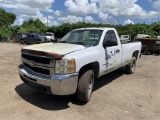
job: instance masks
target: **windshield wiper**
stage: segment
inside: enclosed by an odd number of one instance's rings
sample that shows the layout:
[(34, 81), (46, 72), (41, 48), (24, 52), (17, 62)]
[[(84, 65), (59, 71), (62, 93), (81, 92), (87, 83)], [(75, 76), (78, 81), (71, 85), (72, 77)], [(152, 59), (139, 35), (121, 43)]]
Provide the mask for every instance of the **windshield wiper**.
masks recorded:
[(85, 43), (83, 42), (77, 41), (79, 42), (68, 42), (72, 44), (85, 45)]
[(61, 43), (66, 43), (66, 41), (58, 41)]
[(63, 41), (58, 41), (61, 43), (65, 43), (74, 44), (83, 45), (87, 45), (85, 43), (80, 41), (76, 42), (71, 42)]

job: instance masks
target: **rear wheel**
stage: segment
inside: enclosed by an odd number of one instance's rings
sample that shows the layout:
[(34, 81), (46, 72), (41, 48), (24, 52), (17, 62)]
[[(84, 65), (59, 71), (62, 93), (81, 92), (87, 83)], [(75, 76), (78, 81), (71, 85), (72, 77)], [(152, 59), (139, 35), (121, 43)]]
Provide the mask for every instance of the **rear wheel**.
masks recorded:
[(37, 42), (35, 43), (40, 44), (41, 42), (41, 40), (37, 40)]
[(125, 69), (127, 73), (132, 74), (133, 74), (136, 68), (136, 58), (134, 57), (133, 56), (129, 64), (127, 65), (126, 65)]
[(20, 40), (21, 45), (22, 44), (25, 44), (24, 40)]
[(90, 100), (92, 93), (94, 85), (94, 74), (93, 70), (84, 70), (84, 71), (80, 77), (79, 80), (77, 90), (77, 97), (80, 101), (87, 102)]

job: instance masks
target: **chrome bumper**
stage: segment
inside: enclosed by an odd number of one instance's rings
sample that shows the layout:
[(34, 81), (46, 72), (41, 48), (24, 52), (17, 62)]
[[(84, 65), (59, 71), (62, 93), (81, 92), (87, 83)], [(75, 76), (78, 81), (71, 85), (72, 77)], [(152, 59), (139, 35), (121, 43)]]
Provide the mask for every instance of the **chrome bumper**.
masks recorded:
[(70, 95), (75, 93), (77, 88), (78, 77), (78, 73), (69, 74), (63, 75), (54, 75), (50, 77), (45, 77), (41, 75), (37, 74), (34, 73), (25, 69), (21, 63), (19, 66), (19, 73), (21, 78), (23, 82), (36, 89), (42, 92), (49, 93), (47, 94), (62, 95)]

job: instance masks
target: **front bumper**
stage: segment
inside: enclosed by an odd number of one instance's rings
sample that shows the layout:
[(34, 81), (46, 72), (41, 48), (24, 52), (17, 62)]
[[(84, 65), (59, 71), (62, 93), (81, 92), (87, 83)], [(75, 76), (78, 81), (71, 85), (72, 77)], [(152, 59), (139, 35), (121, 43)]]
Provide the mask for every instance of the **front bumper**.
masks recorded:
[(75, 93), (77, 88), (78, 77), (78, 73), (75, 73), (63, 75), (54, 75), (50, 77), (45, 77), (39, 74), (34, 73), (30, 71), (26, 70), (22, 64), (20, 64), (19, 67), (19, 71), (20, 77), (24, 83), (25, 83), (33, 88), (34, 88), (40, 91), (48, 94), (61, 95), (70, 95)]

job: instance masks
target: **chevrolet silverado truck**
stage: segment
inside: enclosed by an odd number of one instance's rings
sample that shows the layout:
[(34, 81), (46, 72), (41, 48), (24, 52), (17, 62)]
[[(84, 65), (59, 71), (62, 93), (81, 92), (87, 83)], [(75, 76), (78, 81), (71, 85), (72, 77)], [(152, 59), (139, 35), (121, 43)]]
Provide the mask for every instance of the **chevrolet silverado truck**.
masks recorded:
[(116, 30), (113, 28), (82, 28), (80, 29), (76, 29), (72, 31), (67, 34), (57, 43), (47, 43), (32, 45), (22, 48), (21, 53), (21, 59), (22, 63), (19, 66), (19, 71), (20, 77), (24, 83), (37, 90), (48, 94), (61, 95), (67, 95), (76, 94), (78, 99), (83, 102), (87, 102), (90, 100), (92, 93), (95, 79), (106, 74), (111, 72), (119, 68), (124, 67), (126, 72), (130, 74), (134, 73), (136, 66), (136, 62), (140, 57), (141, 46), (141, 42), (121, 42)]

